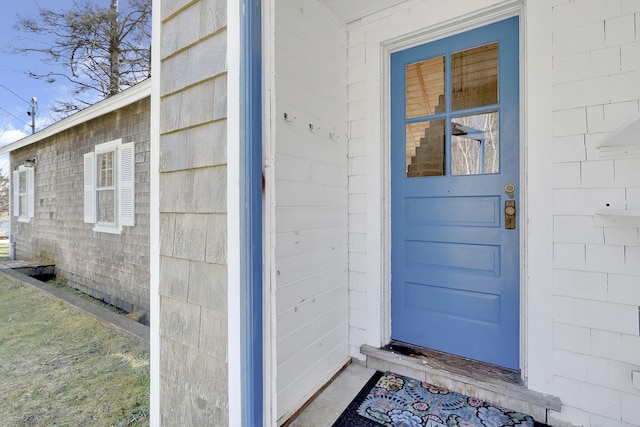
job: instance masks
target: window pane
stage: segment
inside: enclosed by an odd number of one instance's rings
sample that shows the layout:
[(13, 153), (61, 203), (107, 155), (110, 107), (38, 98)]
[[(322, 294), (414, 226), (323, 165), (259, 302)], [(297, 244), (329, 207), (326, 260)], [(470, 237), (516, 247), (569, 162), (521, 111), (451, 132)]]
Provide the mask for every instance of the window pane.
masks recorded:
[(411, 118), (431, 115), (445, 111), (445, 57), (438, 57), (406, 66), (406, 117)]
[(452, 120), (451, 154), (452, 162), (451, 166), (453, 175), (493, 174), (499, 172), (499, 158), (498, 115), (497, 111), (489, 113), (459, 117)]
[(27, 193), (26, 172), (27, 171), (23, 172), (19, 172), (19, 194), (25, 194)]
[(498, 43), (490, 44), (452, 54), (451, 60), (452, 64), (452, 110), (459, 110), (495, 104), (498, 102)]
[(445, 121), (442, 119), (438, 120), (425, 121), (406, 125), (406, 157), (407, 177), (440, 176), (445, 175)]
[(101, 190), (97, 192), (98, 198), (98, 216), (97, 221), (100, 223), (115, 223), (115, 190)]
[(27, 207), (27, 195), (20, 195), (19, 198), (19, 204), (20, 202), (19, 211), (19, 216), (22, 217), (26, 217), (28, 216)]
[(98, 187), (109, 187), (113, 186), (114, 170), (114, 151), (98, 154), (98, 167), (99, 171), (98, 178)]
[(18, 173), (19, 181), (19, 187), (18, 191), (19, 191), (18, 197), (19, 195), (18, 203), (19, 201), (19, 217), (28, 217), (27, 185), (27, 175), (26, 170)]

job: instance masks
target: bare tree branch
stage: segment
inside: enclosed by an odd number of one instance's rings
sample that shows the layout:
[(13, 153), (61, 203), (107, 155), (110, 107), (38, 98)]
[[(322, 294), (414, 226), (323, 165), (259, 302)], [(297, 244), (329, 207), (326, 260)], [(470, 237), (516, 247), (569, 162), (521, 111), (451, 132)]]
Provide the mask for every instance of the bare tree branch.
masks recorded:
[(32, 34), (32, 38), (22, 38), (14, 42), (13, 53), (38, 53), (45, 64), (60, 66), (67, 72), (51, 72), (39, 73), (31, 71), (26, 73), (33, 78), (42, 80), (52, 84), (63, 78), (74, 85), (73, 94), (74, 102), (60, 102), (54, 110), (61, 113), (77, 111), (89, 105), (88, 99), (105, 98), (113, 95), (149, 77), (150, 73), (151, 0), (128, 0), (128, 6), (125, 13), (119, 9), (118, 0), (102, 0), (110, 4), (106, 8), (98, 6), (87, 0), (79, 0), (74, 3), (74, 10), (57, 11), (40, 7), (37, 17), (19, 17), (15, 28), (23, 33)]
[(9, 211), (9, 179), (8, 174), (3, 168), (0, 172), (0, 212), (4, 213)]

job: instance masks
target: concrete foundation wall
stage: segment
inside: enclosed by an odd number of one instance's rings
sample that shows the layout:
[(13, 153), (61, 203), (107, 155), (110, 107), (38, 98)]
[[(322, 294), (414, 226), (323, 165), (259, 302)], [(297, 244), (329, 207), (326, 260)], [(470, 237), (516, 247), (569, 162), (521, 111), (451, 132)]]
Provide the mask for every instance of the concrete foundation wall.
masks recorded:
[(195, 1), (163, 0), (161, 4), (162, 24), (159, 31), (161, 39), (160, 102), (160, 326), (160, 415), (163, 426), (227, 426), (229, 422), (227, 339), (227, 225), (226, 110), (227, 103), (226, 58), (226, 1), (209, 0)]
[[(122, 109), (94, 119), (11, 153), (11, 171), (15, 169), (27, 159), (36, 158), (34, 189), (34, 217), (28, 222), (18, 222), (15, 216), (11, 216), (12, 230), (16, 243), (16, 259), (47, 258), (55, 261), (57, 274), (67, 279), (70, 285), (88, 294), (128, 311), (149, 310), (149, 172), (150, 102), (147, 98)], [(114, 140), (122, 137), (122, 143), (135, 142), (135, 200), (136, 222), (134, 227), (124, 227), (121, 234), (110, 234), (93, 231), (93, 224), (84, 223), (83, 166), (83, 155), (94, 150), (95, 145)]]

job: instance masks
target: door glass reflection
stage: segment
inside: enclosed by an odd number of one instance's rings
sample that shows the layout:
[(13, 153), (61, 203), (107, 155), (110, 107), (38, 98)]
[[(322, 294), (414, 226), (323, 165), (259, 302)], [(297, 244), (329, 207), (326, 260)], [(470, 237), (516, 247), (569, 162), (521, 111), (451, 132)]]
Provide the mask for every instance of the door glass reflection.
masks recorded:
[(445, 110), (445, 57), (438, 57), (411, 64), (406, 66), (406, 118), (412, 118), (426, 116), (446, 111)]
[(499, 145), (498, 114), (496, 110), (488, 113), (464, 116), (452, 119), (451, 154), (451, 169), (452, 175), (499, 174)]
[(452, 110), (460, 110), (496, 104), (498, 100), (498, 43), (493, 43), (455, 53), (451, 55), (452, 103)]
[(445, 141), (446, 137), (445, 132), (445, 119), (418, 122), (406, 125), (406, 177), (443, 176), (446, 172)]

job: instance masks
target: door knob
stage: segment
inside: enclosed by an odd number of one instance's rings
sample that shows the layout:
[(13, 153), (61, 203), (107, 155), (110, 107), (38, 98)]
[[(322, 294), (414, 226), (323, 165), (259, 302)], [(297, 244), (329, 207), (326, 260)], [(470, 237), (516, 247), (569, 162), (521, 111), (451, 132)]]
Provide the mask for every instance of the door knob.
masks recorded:
[(514, 199), (515, 185), (510, 183), (510, 184), (505, 185), (504, 189), (505, 193), (508, 197)]

